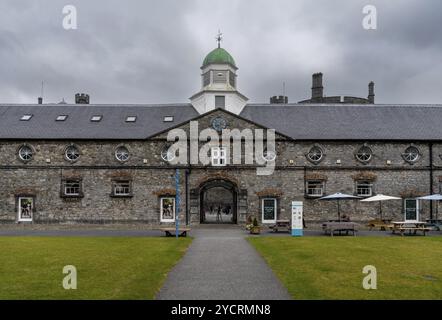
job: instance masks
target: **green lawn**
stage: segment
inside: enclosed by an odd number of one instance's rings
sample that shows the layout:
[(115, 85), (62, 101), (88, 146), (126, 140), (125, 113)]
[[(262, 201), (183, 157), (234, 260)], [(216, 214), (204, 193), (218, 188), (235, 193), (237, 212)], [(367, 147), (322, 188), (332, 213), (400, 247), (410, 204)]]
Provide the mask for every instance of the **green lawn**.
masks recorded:
[[(167, 274), (183, 255), (191, 242), (190, 238), (131, 238), (121, 237), (115, 238), (65, 237), (0, 237), (0, 299), (152, 299), (162, 284)], [(77, 270), (77, 290), (65, 290), (62, 286), (63, 279), (66, 275), (62, 273), (64, 265), (74, 265)]]
[[(311, 237), (295, 238), (257, 237), (249, 238), (250, 242), (266, 260), (288, 290), (294, 299), (442, 299), (442, 237)], [(377, 290), (365, 290), (362, 286), (363, 275), (362, 270), (365, 265), (374, 265), (377, 270)]]

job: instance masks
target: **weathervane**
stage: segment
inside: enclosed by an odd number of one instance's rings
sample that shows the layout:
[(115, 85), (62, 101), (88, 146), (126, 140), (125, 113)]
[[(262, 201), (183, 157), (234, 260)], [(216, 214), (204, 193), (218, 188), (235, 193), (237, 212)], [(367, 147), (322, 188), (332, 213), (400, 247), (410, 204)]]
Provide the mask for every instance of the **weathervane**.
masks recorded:
[(216, 39), (218, 43), (218, 48), (220, 48), (220, 44), (222, 40), (222, 34), (220, 30), (219, 29)]

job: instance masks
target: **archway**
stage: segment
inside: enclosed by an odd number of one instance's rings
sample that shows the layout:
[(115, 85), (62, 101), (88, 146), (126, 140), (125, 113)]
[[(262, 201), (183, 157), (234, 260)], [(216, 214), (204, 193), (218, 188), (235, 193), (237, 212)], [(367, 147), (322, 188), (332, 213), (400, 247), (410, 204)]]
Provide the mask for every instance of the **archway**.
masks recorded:
[(220, 179), (211, 180), (203, 184), (200, 190), (200, 223), (225, 224), (237, 224), (237, 189), (235, 184), (229, 181)]

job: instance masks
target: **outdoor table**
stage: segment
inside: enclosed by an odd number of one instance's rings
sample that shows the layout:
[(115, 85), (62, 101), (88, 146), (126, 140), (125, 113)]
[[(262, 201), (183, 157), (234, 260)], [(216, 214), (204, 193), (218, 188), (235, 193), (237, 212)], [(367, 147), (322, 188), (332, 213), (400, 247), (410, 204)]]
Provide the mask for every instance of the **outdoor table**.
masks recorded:
[(429, 219), (425, 220), (427, 221), (427, 226), (434, 227), (435, 229), (440, 231), (441, 229), (442, 224), (442, 220), (438, 219)]
[(329, 233), (331, 237), (337, 230), (341, 236), (341, 232), (344, 231), (346, 232), (346, 235), (348, 235), (350, 231), (355, 237), (355, 232), (357, 232), (358, 224), (353, 222), (336, 221), (334, 222), (327, 222), (322, 225), (323, 229), (325, 233), (325, 234)]
[(269, 227), (273, 229), (273, 232), (277, 232), (280, 230), (282, 230), (290, 232), (291, 229), (290, 220), (276, 220), (275, 224)]
[(413, 230), (413, 234), (416, 234), (418, 230), (419, 231), (423, 232), (424, 237), (427, 234), (425, 233), (431, 230), (427, 227), (427, 222), (414, 222), (400, 221), (396, 221), (391, 223), (393, 224), (392, 233), (395, 234), (397, 230), (399, 232), (402, 237), (405, 231), (409, 231), (409, 235)]

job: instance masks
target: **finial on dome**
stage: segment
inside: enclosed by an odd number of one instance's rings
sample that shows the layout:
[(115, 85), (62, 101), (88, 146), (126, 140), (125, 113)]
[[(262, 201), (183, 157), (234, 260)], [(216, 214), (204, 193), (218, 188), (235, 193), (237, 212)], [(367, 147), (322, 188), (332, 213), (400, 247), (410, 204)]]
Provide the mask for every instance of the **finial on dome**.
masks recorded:
[(216, 39), (218, 43), (218, 48), (220, 48), (220, 44), (222, 40), (222, 34), (220, 30), (218, 30), (218, 33)]

